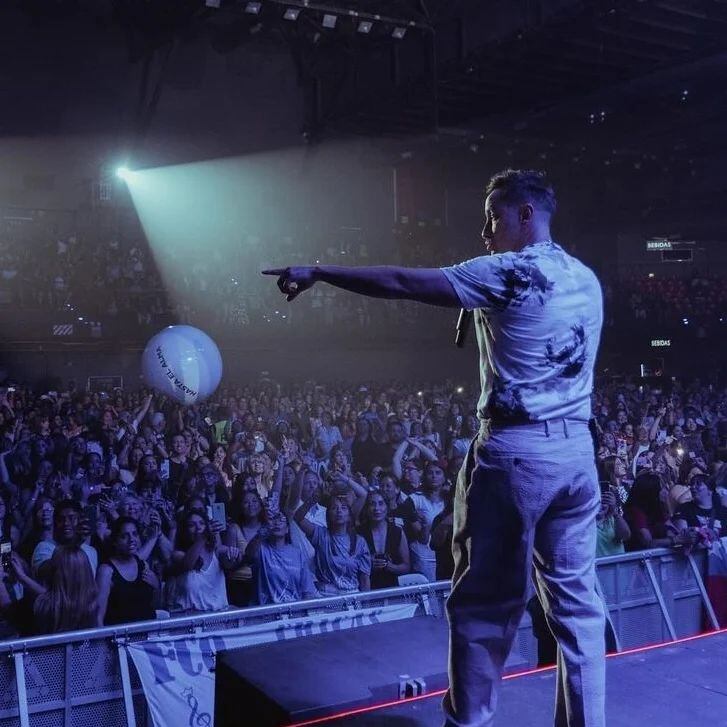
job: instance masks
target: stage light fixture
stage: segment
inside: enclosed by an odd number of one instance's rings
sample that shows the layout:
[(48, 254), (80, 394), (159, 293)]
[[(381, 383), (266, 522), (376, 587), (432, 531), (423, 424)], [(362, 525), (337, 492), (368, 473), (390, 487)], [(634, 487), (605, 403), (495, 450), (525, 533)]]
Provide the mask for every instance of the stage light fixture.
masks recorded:
[(297, 21), (300, 14), (300, 8), (287, 8), (284, 13), (283, 18), (289, 21)]
[(129, 179), (131, 173), (127, 166), (121, 166), (116, 169), (116, 176), (121, 179), (125, 181)]
[(404, 26), (396, 26), (392, 32), (392, 37), (399, 40), (404, 38), (406, 34), (407, 30)]
[(324, 14), (323, 17), (322, 24), (324, 28), (333, 29), (336, 27), (337, 19), (337, 15), (328, 14)]
[(245, 13), (253, 15), (257, 15), (260, 13), (262, 4), (261, 2), (247, 2), (245, 9)]
[(369, 34), (373, 26), (373, 24), (371, 21), (363, 20), (358, 23), (357, 31), (360, 33), (365, 34)]

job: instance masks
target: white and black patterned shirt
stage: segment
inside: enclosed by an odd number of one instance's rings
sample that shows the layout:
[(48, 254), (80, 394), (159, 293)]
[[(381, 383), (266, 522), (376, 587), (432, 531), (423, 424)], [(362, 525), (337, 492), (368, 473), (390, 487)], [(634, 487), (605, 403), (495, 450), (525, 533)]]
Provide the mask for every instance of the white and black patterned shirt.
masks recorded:
[(442, 269), (466, 309), (473, 310), (480, 355), (481, 395), (478, 406), (478, 417), (501, 423), (520, 423), (565, 418), (587, 421), (590, 417), (594, 367), (603, 320), (601, 287), (594, 273), (551, 240), (525, 246), (521, 251), (479, 257)]

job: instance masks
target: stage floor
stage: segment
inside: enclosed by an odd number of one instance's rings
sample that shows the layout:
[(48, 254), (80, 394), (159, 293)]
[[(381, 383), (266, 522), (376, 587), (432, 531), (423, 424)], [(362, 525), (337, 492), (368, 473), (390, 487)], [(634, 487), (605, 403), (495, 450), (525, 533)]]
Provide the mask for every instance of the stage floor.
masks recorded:
[[(607, 726), (615, 727), (684, 727), (727, 724), (727, 632), (723, 631), (716, 634), (691, 638), (677, 643), (616, 655), (607, 660)], [(552, 718), (555, 687), (555, 671), (549, 670), (511, 678), (504, 682), (495, 724), (500, 726), (547, 727), (553, 724)], [(432, 695), (418, 700), (338, 718), (312, 721), (300, 724), (341, 725), (348, 727), (439, 727), (443, 721), (440, 707), (441, 695)]]

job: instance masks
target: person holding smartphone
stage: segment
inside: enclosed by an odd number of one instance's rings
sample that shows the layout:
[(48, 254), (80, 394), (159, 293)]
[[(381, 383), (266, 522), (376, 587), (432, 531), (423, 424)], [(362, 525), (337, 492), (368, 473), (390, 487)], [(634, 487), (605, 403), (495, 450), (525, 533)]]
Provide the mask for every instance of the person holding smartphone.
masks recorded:
[[(231, 506), (233, 517), (222, 536), (223, 543), (236, 548), (244, 553), (248, 545), (258, 534), (262, 526), (265, 512), (263, 502), (257, 491), (241, 492), (239, 500), (231, 502)], [(254, 585), (253, 576), (250, 566), (246, 563), (239, 563), (237, 567), (227, 572), (227, 583), (228, 597), (231, 604), (241, 607), (248, 606), (253, 598), (254, 592)]]
[(216, 611), (225, 609), (229, 606), (224, 572), (235, 568), (239, 565), (242, 555), (239, 549), (233, 546), (224, 545), (220, 540), (221, 524), (214, 521), (210, 521), (205, 511), (195, 509), (186, 512), (182, 518), (177, 533), (177, 540), (169, 571), (171, 577), (167, 599), (170, 610), (195, 611)]
[(253, 604), (260, 605), (294, 602), (316, 597), (318, 594), (314, 584), (312, 573), (303, 550), (292, 542), (289, 517), (283, 512), (279, 510), (270, 514), (266, 522), (266, 527), (261, 529), (247, 547), (245, 555), (252, 567), (254, 587)]
[(597, 557), (621, 554), (625, 552), (624, 543), (631, 538), (631, 531), (623, 515), (623, 504), (617, 487), (608, 482), (601, 482), (601, 508), (597, 516), (597, 523), (598, 533), (596, 551)]

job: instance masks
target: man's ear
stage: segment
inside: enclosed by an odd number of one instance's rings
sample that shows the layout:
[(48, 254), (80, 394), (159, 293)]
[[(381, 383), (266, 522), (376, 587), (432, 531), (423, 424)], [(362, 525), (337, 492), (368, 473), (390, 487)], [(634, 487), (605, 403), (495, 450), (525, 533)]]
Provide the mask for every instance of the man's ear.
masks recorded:
[(531, 221), (533, 217), (534, 213), (534, 209), (532, 205), (528, 203), (521, 206), (520, 211), (520, 220), (521, 224), (523, 224)]

